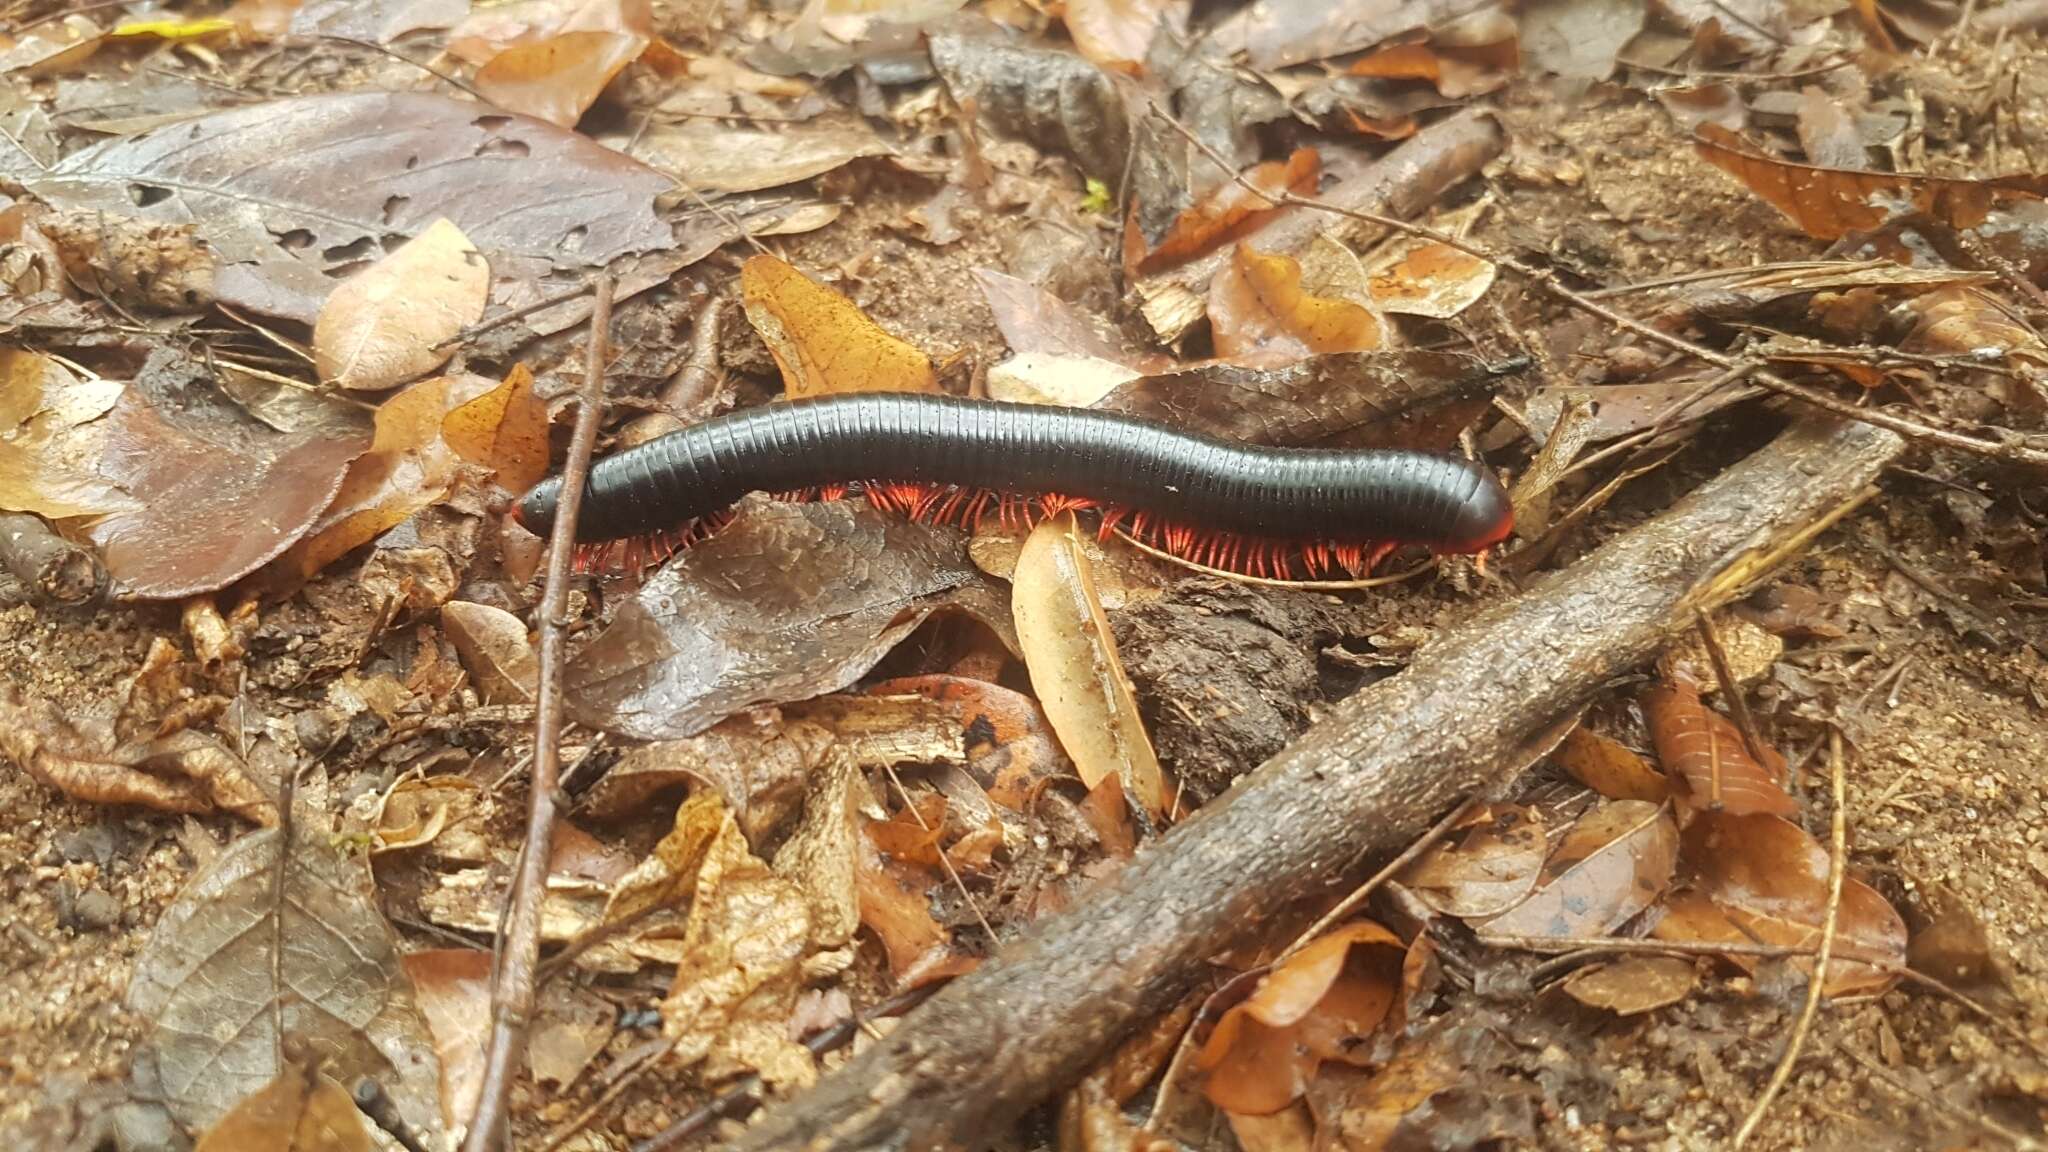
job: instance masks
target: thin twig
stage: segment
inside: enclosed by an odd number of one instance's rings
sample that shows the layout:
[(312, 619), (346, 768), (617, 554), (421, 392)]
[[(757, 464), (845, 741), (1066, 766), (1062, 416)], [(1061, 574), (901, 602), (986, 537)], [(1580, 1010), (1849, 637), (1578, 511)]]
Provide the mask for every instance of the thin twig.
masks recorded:
[(481, 1092), (464, 1145), (465, 1152), (487, 1152), (497, 1146), (506, 1127), (510, 1092), (523, 1053), (526, 1027), (535, 1003), (542, 906), (557, 803), (560, 738), (564, 722), (563, 687), (567, 593), (577, 520), (603, 405), (603, 386), (614, 285), (609, 274), (597, 278), (577, 421), (568, 454), (556, 518), (552, 529), (546, 582), (539, 614), (539, 680), (527, 834), (512, 892), (512, 904), (493, 987), (493, 1027)]
[[(944, 847), (934, 842), (942, 867), (974, 915), (979, 925), (985, 933), (992, 947), (999, 943), (999, 939), (979, 904), (965, 885)], [(906, 809), (922, 830), (929, 833), (933, 831), (913, 802), (893, 764), (885, 764), (884, 768)]]
[(321, 35), (318, 40), (349, 45), (375, 52), (419, 69), (464, 92), (490, 107), (496, 107), (496, 103), (460, 79), (420, 61), (414, 60), (390, 48), (368, 41), (333, 35)]
[[(630, 1068), (618, 1075), (599, 1096), (574, 1117), (551, 1132), (537, 1152), (554, 1152), (610, 1107), (621, 1095), (659, 1064), (683, 1039), (685, 1033), (679, 1032), (668, 1037), (640, 1056)], [(615, 1065), (607, 1074), (615, 1074)]]
[(1274, 966), (1283, 962), (1359, 907), (1386, 880), (1412, 862), (1451, 831), (1483, 801), (1479, 795), (1472, 795), (1444, 817), (1297, 937), (1274, 961)]
[[(1529, 282), (1561, 302), (1647, 340), (1721, 368), (1732, 369), (1744, 362), (1738, 357), (1722, 353), (1619, 312), (1559, 283), (1552, 272), (1531, 267), (1518, 259), (1430, 227), (1383, 214), (1336, 205), (1322, 199), (1282, 190), (1261, 189), (1236, 170), (1221, 154), (1153, 100), (1152, 109), (1242, 187), (1268, 201), (1316, 210), (1428, 239), (1494, 264)], [(1832, 414), (1890, 430), (1902, 436), (1992, 458), (2037, 467), (2048, 467), (2048, 451), (2029, 446), (2017, 438), (1988, 440), (1904, 418), (1883, 409), (1864, 408), (1827, 393), (1812, 389), (1758, 368), (1749, 374), (1758, 385)]]
[(1823, 999), (1827, 971), (1833, 950), (1846, 869), (1846, 790), (1843, 746), (1838, 728), (1829, 733), (1831, 790), (1833, 807), (1831, 823), (1831, 854), (1828, 897), (1805, 1003), (1777, 1067), (1734, 1139), (1734, 1148), (1740, 1151), (1760, 1124), (1772, 1102), (1788, 1081)]
[(578, 299), (590, 293), (592, 285), (587, 282), (574, 288), (519, 307), (478, 322), (435, 344), (433, 350), (438, 351), (461, 344), (477, 336), (560, 304)]
[(1743, 694), (1741, 686), (1734, 675), (1715, 627), (1704, 609), (1695, 608), (1695, 625), (1749, 756), (1760, 766), (1767, 763), (1764, 746)]

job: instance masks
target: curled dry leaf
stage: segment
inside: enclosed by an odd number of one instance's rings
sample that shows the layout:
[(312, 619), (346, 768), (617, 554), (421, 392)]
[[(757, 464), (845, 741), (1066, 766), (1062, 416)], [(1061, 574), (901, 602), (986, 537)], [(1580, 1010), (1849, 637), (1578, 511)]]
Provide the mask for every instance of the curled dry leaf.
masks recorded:
[(1260, 254), (1248, 244), (1238, 244), (1232, 261), (1211, 280), (1208, 307), (1218, 358), (1250, 367), (1275, 366), (1325, 354), (1373, 351), (1383, 342), (1380, 321), (1366, 307), (1352, 301), (1315, 296), (1303, 290), (1301, 266), (1290, 256)]
[(733, 523), (677, 557), (617, 611), (608, 627), (573, 659), (568, 670), (568, 706), (580, 723), (649, 740), (688, 737), (743, 708), (815, 697), (848, 687), (943, 602), (942, 594), (974, 577), (957, 533), (880, 512), (859, 501), (786, 504), (750, 497)]
[(876, 695), (913, 694), (937, 702), (963, 733), (967, 769), (993, 802), (1015, 812), (1028, 812), (1044, 787), (1053, 780), (1075, 775), (1042, 707), (1027, 695), (990, 682), (958, 676), (930, 675), (892, 679), (875, 684), (868, 690)]
[(859, 158), (889, 154), (890, 148), (863, 119), (850, 115), (828, 116), (776, 126), (774, 131), (696, 118), (681, 124), (656, 125), (639, 136), (633, 152), (658, 169), (673, 173), (678, 180), (704, 194), (750, 192), (798, 183), (840, 168)]
[(1174, 266), (1253, 233), (1281, 204), (1277, 197), (1290, 192), (1300, 194), (1314, 193), (1321, 174), (1320, 157), (1312, 148), (1296, 149), (1286, 160), (1261, 163), (1243, 175), (1257, 192), (1234, 180), (1221, 182), (1193, 205), (1179, 213), (1156, 244), (1149, 244), (1137, 229), (1135, 213), (1126, 226), (1124, 242), (1126, 273), (1149, 275)]
[(1583, 785), (1611, 800), (1637, 800), (1660, 804), (1670, 797), (1671, 781), (1651, 766), (1646, 759), (1620, 742), (1582, 726), (1572, 731), (1552, 754), (1553, 760)]
[(1461, 917), (1487, 917), (1519, 904), (1534, 889), (1549, 851), (1543, 821), (1537, 808), (1493, 803), (1478, 809), (1467, 819), (1461, 836), (1434, 845), (1400, 874), (1400, 879), (1425, 903), (1439, 912)]
[(370, 1152), (374, 1146), (350, 1092), (315, 1066), (288, 1062), (271, 1082), (237, 1103), (196, 1141), (195, 1152), (241, 1152), (246, 1149), (264, 1148), (295, 1152)]
[(509, 612), (493, 606), (458, 600), (440, 606), (442, 630), (454, 647), (477, 692), (486, 704), (531, 703), (538, 686), (538, 658), (525, 624)]
[(2048, 176), (2026, 175), (1970, 180), (1907, 174), (1854, 171), (1791, 163), (1764, 155), (1741, 137), (1712, 123), (1699, 126), (1696, 147), (1705, 160), (1735, 177), (1815, 239), (1836, 240), (1850, 234), (1871, 231), (1898, 215), (1922, 214), (1961, 231), (1977, 227), (1994, 207), (2018, 200), (2038, 200), (2048, 195)]
[[(660, 1008), (666, 1034), (678, 1040), (673, 1056), (683, 1067), (706, 1061), (705, 1075), (716, 1078), (754, 1070), (769, 1083), (791, 1088), (807, 1085), (816, 1074), (810, 1053), (788, 1036), (786, 1027), (804, 980), (803, 962), (810, 953), (812, 928), (808, 904), (801, 890), (753, 855), (733, 818), (714, 794), (708, 793), (685, 804), (678, 814), (678, 830), (692, 847), (704, 843), (700, 865), (684, 877), (690, 902), (674, 981)], [(704, 838), (704, 825), (714, 822), (703, 809), (716, 812), (715, 828)]]
[(490, 294), (490, 268), (458, 226), (439, 218), (417, 236), (337, 287), (322, 307), (313, 332), (315, 365), (323, 382), (348, 390), (373, 391), (388, 389), (423, 375), (445, 363), (455, 350), (442, 344), (481, 318)]
[(1580, 819), (1551, 853), (1536, 888), (1528, 899), (1506, 912), (1476, 925), (1483, 934), (1556, 937), (1603, 936), (1652, 905), (1670, 884), (1678, 862), (1679, 832), (1671, 814), (1665, 806), (1638, 800), (1609, 801)]
[(1783, 759), (1774, 749), (1763, 749), (1769, 763), (1759, 764), (1750, 754), (1736, 725), (1701, 701), (1698, 690), (1682, 681), (1666, 681), (1646, 693), (1642, 703), (1660, 762), (1683, 786), (1683, 797), (1691, 807), (1741, 814), (1795, 815), (1800, 805), (1779, 783), (1787, 776)]
[(792, 398), (847, 392), (878, 391), (936, 392), (938, 383), (927, 355), (880, 328), (843, 295), (817, 282), (775, 256), (761, 255), (751, 258), (741, 269), (742, 300), (747, 316), (766, 343), (783, 375), (785, 394)]
[(460, 775), (403, 776), (381, 795), (368, 825), (371, 855), (431, 846), (437, 859), (481, 863), (489, 859), (491, 848), (486, 836), (489, 811), (487, 794), (475, 781)]
[(566, 128), (573, 127), (619, 73), (643, 53), (649, 41), (645, 36), (617, 31), (579, 30), (509, 47), (478, 69), (471, 83), (494, 105)]
[(0, 752), (36, 779), (80, 801), (103, 804), (133, 804), (169, 812), (202, 813), (226, 810), (264, 826), (277, 821), (275, 804), (238, 757), (216, 738), (190, 729), (118, 742), (110, 734), (90, 735), (73, 726), (53, 703), (28, 694), (17, 685), (0, 683)]
[[(1659, 939), (1757, 942), (1794, 947), (1815, 947), (1826, 912), (1830, 856), (1820, 842), (1795, 824), (1774, 815), (1702, 812), (1686, 830), (1684, 856), (1692, 889), (1669, 900), (1654, 933)], [(1854, 877), (1845, 877), (1838, 915), (1835, 947), (1824, 989), (1827, 995), (1874, 994), (1889, 988), (1896, 978), (1890, 971), (1848, 958), (1859, 954), (1902, 966), (1906, 958), (1907, 930), (1898, 913), (1882, 895)], [(1755, 957), (1729, 956), (1739, 966), (1753, 970)], [(1810, 973), (1812, 958), (1800, 957), (1794, 965)]]
[(1432, 85), (1442, 95), (1455, 100), (1489, 93), (1504, 85), (1519, 67), (1520, 50), (1511, 22), (1497, 30), (1506, 34), (1499, 38), (1490, 38), (1476, 27), (1472, 36), (1451, 38), (1430, 42), (1410, 42), (1385, 45), (1351, 63), (1348, 70), (1352, 75), (1394, 80), (1422, 80)]
[(1012, 605), (1019, 639), (1035, 690), (1049, 720), (1087, 787), (1092, 788), (1109, 774), (1122, 778), (1126, 795), (1160, 824), (1168, 819), (1173, 796), (1165, 771), (1159, 766), (1094, 588), (1088, 561), (1077, 540), (1079, 530), (1071, 514), (1041, 522), (1025, 543), (1014, 572)]
[(546, 476), (550, 465), (549, 418), (547, 405), (535, 395), (532, 373), (523, 362), (514, 365), (500, 385), (449, 410), (441, 423), (441, 436), (456, 456), (492, 470), (498, 486), (512, 492), (523, 492)]
[(1276, 1112), (1299, 1098), (1322, 1061), (1360, 1059), (1366, 1046), (1359, 1042), (1378, 1028), (1395, 1002), (1405, 947), (1397, 936), (1376, 923), (1362, 921), (1340, 927), (1310, 942), (1265, 975), (1247, 999), (1226, 1011), (1197, 1055), (1196, 1066), (1206, 1074), (1202, 1089), (1212, 1103), (1228, 1112), (1261, 1115)]
[(1597, 964), (1580, 969), (1563, 983), (1563, 991), (1582, 1004), (1611, 1011), (1622, 1017), (1637, 1015), (1680, 1002), (1689, 996), (1698, 983), (1698, 968), (1691, 958), (1664, 956), (1627, 956), (1609, 963)]
[(860, 839), (857, 891), (860, 920), (882, 944), (892, 976), (901, 987), (914, 987), (942, 975), (956, 974), (974, 966), (972, 961), (953, 953), (950, 932), (933, 918), (928, 893), (939, 878), (914, 866), (888, 860), (865, 834)]
[(128, 1007), (148, 1022), (148, 1047), (155, 1059), (166, 1102), (181, 1123), (206, 1128), (280, 1072), (278, 1053), (288, 1039), (302, 1042), (327, 1057), (326, 1069), (339, 1080), (373, 1077), (394, 1101), (401, 1116), (431, 1144), (442, 1139), (433, 1043), (400, 966), (396, 945), (365, 862), (344, 852), (320, 812), (307, 805), (295, 815), (289, 867), (278, 873), (283, 836), (273, 828), (241, 837), (200, 870), (163, 914), (135, 964), (128, 991)]

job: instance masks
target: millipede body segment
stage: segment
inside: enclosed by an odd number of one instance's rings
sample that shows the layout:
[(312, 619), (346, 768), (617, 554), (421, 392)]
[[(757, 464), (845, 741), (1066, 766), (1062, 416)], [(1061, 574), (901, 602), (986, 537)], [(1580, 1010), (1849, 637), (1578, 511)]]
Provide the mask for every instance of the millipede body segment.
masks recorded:
[[(1397, 545), (1418, 544), (1438, 553), (1478, 553), (1505, 538), (1513, 523), (1508, 496), (1487, 468), (1465, 459), (1394, 449), (1337, 450), (1271, 447), (1229, 442), (1118, 413), (913, 394), (859, 394), (778, 403), (719, 417), (600, 460), (592, 467), (576, 532), (585, 552), (620, 559), (652, 559), (715, 530), (736, 500), (756, 491), (798, 498), (827, 498), (858, 490), (874, 503), (923, 518), (972, 524), (985, 514), (1025, 520), (1071, 508), (1098, 508), (1105, 534), (1116, 528), (1197, 563), (1260, 575), (1322, 575), (1344, 570), (1357, 575)], [(521, 524), (544, 535), (552, 523), (561, 481), (553, 477), (526, 493), (514, 510)]]

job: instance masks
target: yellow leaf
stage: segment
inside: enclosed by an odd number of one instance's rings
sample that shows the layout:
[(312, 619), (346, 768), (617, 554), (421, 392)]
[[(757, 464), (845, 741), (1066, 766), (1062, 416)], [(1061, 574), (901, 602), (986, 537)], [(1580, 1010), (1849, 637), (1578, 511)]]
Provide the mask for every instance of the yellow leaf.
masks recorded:
[(848, 392), (881, 391), (938, 392), (937, 382), (929, 358), (915, 347), (883, 330), (841, 293), (816, 282), (777, 257), (762, 255), (750, 259), (741, 272), (743, 306), (749, 319), (764, 340), (782, 372), (787, 396), (794, 398)]
[(403, 246), (338, 286), (324, 303), (316, 322), (312, 346), (321, 381), (352, 390), (383, 390), (419, 377), (444, 364), (455, 350), (444, 343), (481, 318), (488, 299), (491, 278), (487, 262), (455, 224), (441, 218)]
[(522, 492), (539, 482), (547, 473), (549, 462), (549, 418), (546, 404), (535, 396), (531, 371), (521, 362), (513, 367), (500, 386), (451, 410), (442, 421), (442, 435), (450, 449), (461, 458), (492, 469), (499, 484), (510, 491)]
[(1212, 283), (1208, 306), (1218, 358), (1249, 365), (1269, 365), (1297, 362), (1315, 355), (1376, 350), (1382, 343), (1380, 323), (1370, 310), (1352, 301), (1311, 295), (1302, 288), (1302, 268), (1291, 256), (1261, 254), (1247, 245), (1238, 245), (1232, 262), (1219, 271)]
[(152, 37), (173, 41), (197, 39), (233, 30), (236, 26), (235, 21), (220, 17), (203, 17), (129, 21), (116, 26), (109, 35), (115, 38), (135, 38)]

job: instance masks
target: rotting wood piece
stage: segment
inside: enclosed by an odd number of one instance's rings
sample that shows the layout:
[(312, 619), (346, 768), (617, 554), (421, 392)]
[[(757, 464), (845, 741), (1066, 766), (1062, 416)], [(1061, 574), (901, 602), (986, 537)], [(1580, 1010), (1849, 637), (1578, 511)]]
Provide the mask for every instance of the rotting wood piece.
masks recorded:
[(1263, 915), (1354, 876), (1359, 864), (1393, 854), (1466, 795), (1520, 769), (1513, 754), (1530, 736), (1591, 697), (1604, 681), (1648, 659), (1701, 610), (1726, 602), (1863, 500), (1882, 467), (1904, 448), (1897, 434), (1859, 423), (1797, 425), (1656, 519), (1617, 538), (1524, 594), (1494, 605), (1426, 646), (1408, 669), (1341, 702), (1329, 717), (1128, 865), (1081, 903), (1036, 925), (995, 959), (949, 987), (872, 1048), (757, 1125), (739, 1147), (757, 1152), (838, 1152), (975, 1147), (1035, 1103), (1071, 1083), (1138, 1021), (1169, 1008), (1207, 959), (1260, 933)]

